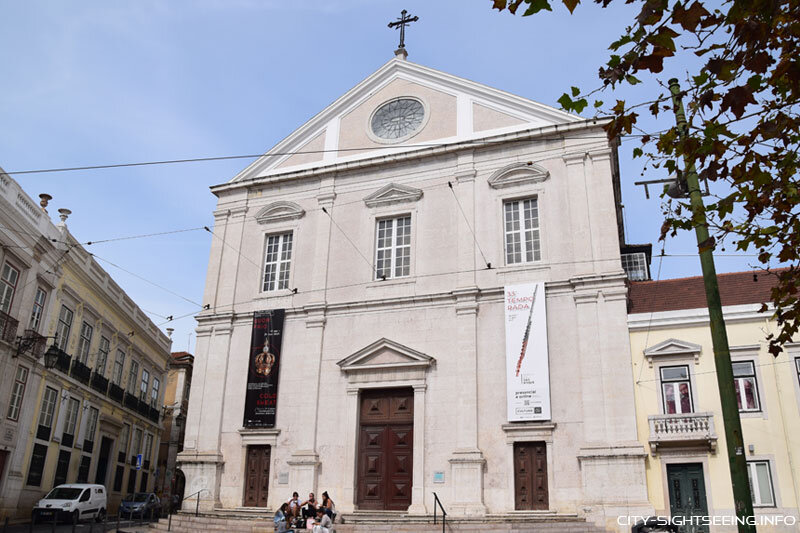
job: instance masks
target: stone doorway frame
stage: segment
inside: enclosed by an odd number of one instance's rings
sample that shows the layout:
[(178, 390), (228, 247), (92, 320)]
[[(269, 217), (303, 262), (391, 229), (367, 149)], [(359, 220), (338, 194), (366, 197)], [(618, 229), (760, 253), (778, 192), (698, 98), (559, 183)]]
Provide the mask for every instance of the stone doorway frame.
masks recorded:
[(435, 362), (434, 358), (391, 340), (382, 338), (336, 363), (348, 379), (345, 415), (345, 426), (347, 430), (347, 438), (346, 449), (350, 451), (346, 456), (344, 487), (344, 497), (340, 506), (342, 512), (349, 513), (355, 510), (356, 495), (360, 392), (367, 389), (404, 388), (412, 388), (414, 392), (413, 453), (412, 494), (411, 504), (408, 510), (408, 515), (424, 515), (428, 513), (425, 504), (424, 476), (425, 436), (427, 371)]

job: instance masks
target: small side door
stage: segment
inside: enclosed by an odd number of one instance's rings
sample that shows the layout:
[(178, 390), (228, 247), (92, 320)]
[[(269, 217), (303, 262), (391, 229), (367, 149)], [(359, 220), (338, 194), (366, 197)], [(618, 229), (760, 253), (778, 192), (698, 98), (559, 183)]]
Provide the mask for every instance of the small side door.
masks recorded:
[(92, 488), (86, 488), (81, 494), (78, 501), (77, 507), (79, 510), (82, 518), (92, 513)]

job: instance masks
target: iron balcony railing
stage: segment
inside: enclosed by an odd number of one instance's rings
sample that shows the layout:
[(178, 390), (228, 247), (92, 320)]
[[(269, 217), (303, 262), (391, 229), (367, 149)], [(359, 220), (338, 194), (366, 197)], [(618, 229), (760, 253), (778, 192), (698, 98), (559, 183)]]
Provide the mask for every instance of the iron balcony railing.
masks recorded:
[(72, 362), (70, 374), (75, 379), (84, 384), (88, 384), (90, 380), (91, 376), (91, 369), (86, 365), (80, 361), (76, 357)]
[(109, 380), (100, 374), (99, 375), (96, 371), (92, 373), (90, 384), (91, 387), (98, 392), (105, 395), (107, 393), (109, 384)]
[(124, 396), (124, 390), (118, 385), (114, 383), (110, 383), (108, 390), (109, 397), (117, 401), (121, 405), (123, 404)]
[(667, 447), (673, 448), (680, 447), (690, 447), (694, 448), (701, 447), (712, 451), (716, 448), (717, 436), (715, 431), (713, 413), (707, 412), (694, 413), (652, 415), (648, 417), (650, 430), (649, 441), (652, 455), (655, 455), (660, 448)]
[(71, 356), (59, 348), (58, 349), (58, 354), (55, 366), (55, 368), (63, 372), (63, 373), (68, 374), (70, 369)]
[(135, 411), (138, 407), (138, 399), (135, 395), (125, 392), (124, 406), (129, 408)]
[(19, 324), (19, 321), (4, 312), (0, 312), (0, 339), (9, 343), (13, 343), (16, 341), (16, 337)]

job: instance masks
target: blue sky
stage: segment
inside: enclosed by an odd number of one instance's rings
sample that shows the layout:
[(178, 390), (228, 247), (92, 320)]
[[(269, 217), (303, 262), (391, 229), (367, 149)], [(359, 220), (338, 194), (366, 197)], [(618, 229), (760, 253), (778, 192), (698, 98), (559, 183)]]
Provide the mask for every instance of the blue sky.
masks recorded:
[[(0, 0), (0, 164), (6, 171), (262, 153), (393, 57), (399, 33), (386, 27), (404, 8), (421, 19), (405, 33), (409, 60), (551, 105), (572, 85), (586, 89), (597, 86), (596, 71), (607, 56), (607, 48), (633, 16), (624, 4), (604, 10), (594, 5), (580, 6), (573, 17), (559, 4), (552, 13), (522, 18), (491, 10), (491, 0), (384, 1), (352, 0), (309, 1), (245, 0), (14, 1)], [(227, 181), (251, 160), (236, 160), (73, 172), (13, 175), (33, 198), (43, 191), (53, 195), (50, 213), (63, 206), (72, 210), (69, 228), (81, 242), (212, 225), (215, 199), (207, 187)], [(211, 236), (202, 230), (98, 244), (87, 247), (92, 253), (192, 300), (201, 302)], [(637, 140), (624, 141), (620, 150), (628, 242), (656, 242), (662, 219), (657, 193), (649, 201), (633, 182), (641, 179), (641, 164), (630, 157)], [(192, 313), (197, 307), (101, 260), (104, 267), (158, 325), (167, 317)], [(666, 253), (687, 255), (663, 258), (661, 278), (700, 274), (693, 233), (668, 241)], [(174, 321), (174, 350), (194, 349), (192, 317)], [(646, 83), (616, 95), (606, 94), (602, 99), (650, 100), (663, 91), (657, 84)], [(717, 257), (718, 272), (747, 270), (754, 257)], [(654, 130), (670, 127), (671, 113), (643, 124)], [(681, 65), (679, 70), (662, 74), (663, 81), (693, 65)], [(660, 262), (655, 258), (652, 266), (654, 278)], [(650, 173), (646, 179), (667, 177)]]

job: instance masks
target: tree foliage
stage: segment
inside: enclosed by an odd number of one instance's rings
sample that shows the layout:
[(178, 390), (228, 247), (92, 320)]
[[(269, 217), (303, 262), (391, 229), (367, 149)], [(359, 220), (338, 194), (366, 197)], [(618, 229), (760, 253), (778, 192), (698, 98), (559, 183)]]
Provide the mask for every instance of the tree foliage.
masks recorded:
[[(599, 86), (587, 94), (575, 87), (558, 100), (564, 109), (580, 113), (588, 106), (590, 96), (622, 86), (641, 83), (640, 79), (654, 79), (666, 88), (663, 71), (666, 65), (674, 69), (693, 63), (703, 65), (695, 72), (689, 72), (681, 82), (691, 134), (682, 140), (674, 124), (667, 90), (655, 101), (630, 104), (620, 99), (610, 108), (597, 99), (593, 107), (611, 117), (605, 130), (613, 138), (639, 129), (643, 146), (633, 149), (633, 156), (644, 158), (646, 168), (665, 169), (672, 173), (687, 164), (694, 164), (701, 178), (709, 181), (713, 190), (724, 190), (723, 196), (715, 196), (706, 207), (714, 247), (720, 248), (729, 242), (740, 250), (755, 252), (762, 269), (777, 277), (771, 304), (779, 329), (769, 335), (770, 351), (776, 356), (797, 332), (800, 322), (798, 287), (800, 280), (800, 196), (798, 192), (798, 149), (800, 145), (800, 4), (797, 0), (730, 0), (718, 2), (715, 9), (708, 1), (625, 0), (625, 4), (633, 4), (638, 13), (619, 39), (610, 44), (608, 61), (598, 70)], [(550, 0), (493, 0), (494, 8), (528, 16), (553, 8)], [(692, 229), (695, 225), (687, 204), (682, 202), (668, 211), (660, 239), (681, 229)], [(640, 131), (636, 121), (644, 107), (666, 128), (656, 132)], [(572, 13), (581, 0), (562, 0), (564, 6)], [(593, 0), (605, 9), (616, 0)], [(785, 268), (769, 269), (776, 262), (785, 263)]]

